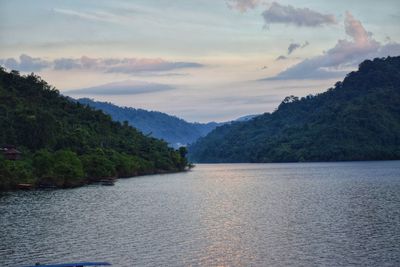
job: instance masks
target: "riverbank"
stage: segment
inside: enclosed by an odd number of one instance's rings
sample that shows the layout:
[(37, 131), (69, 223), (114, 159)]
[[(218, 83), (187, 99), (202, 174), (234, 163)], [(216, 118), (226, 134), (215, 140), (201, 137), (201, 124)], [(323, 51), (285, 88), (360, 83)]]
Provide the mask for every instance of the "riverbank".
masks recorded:
[(58, 189), (66, 189), (77, 188), (89, 185), (96, 184), (100, 184), (106, 181), (111, 181), (115, 182), (119, 179), (127, 179), (155, 175), (162, 175), (167, 174), (182, 173), (190, 171), (194, 166), (185, 168), (184, 170), (170, 170), (172, 171), (160, 170), (154, 171), (152, 172), (138, 173), (128, 176), (108, 177), (94, 178), (90, 178), (83, 181), (79, 183), (60, 186), (55, 184), (30, 183), (22, 183), (16, 184), (12, 187), (7, 189), (0, 189), (0, 192), (17, 191), (29, 191), (40, 190), (47, 189), (45, 190)]

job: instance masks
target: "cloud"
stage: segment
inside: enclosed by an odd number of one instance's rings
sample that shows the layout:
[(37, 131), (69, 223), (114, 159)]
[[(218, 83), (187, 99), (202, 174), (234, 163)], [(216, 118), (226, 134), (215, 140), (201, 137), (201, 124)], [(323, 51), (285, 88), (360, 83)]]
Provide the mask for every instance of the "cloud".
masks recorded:
[(288, 59), (287, 58), (286, 56), (282, 55), (281, 55), (275, 59), (275, 61), (284, 60)]
[(91, 21), (96, 22), (109, 22), (119, 24), (126, 22), (131, 22), (133, 19), (131, 12), (125, 12), (125, 13), (120, 10), (117, 11), (119, 12), (111, 12), (113, 13), (102, 11), (79, 11), (67, 9), (57, 8), (53, 8), (52, 10), (53, 12), (64, 16), (71, 17), (75, 19), (79, 19)]
[(311, 79), (325, 79), (342, 77), (348, 72), (348, 68), (353, 68), (366, 59), (372, 59), (376, 57), (383, 57), (400, 54), (400, 44), (393, 42), (382, 44), (373, 39), (371, 33), (367, 32), (359, 20), (355, 19), (352, 14), (347, 11), (344, 24), (346, 33), (350, 39), (339, 40), (335, 46), (322, 54), (302, 61), (271, 78), (267, 78), (267, 80)]
[(38, 71), (44, 68), (49, 67), (50, 63), (51, 62), (38, 58), (34, 58), (25, 54), (21, 54), (19, 58), (19, 60), (12, 58), (4, 59), (0, 59), (0, 64), (5, 66), (6, 68), (11, 69), (22, 71)]
[(261, 2), (261, 0), (227, 0), (226, 2), (229, 8), (235, 9), (241, 12), (246, 12), (247, 10), (256, 8)]
[(291, 43), (288, 48), (288, 55), (289, 55), (295, 50), (301, 47), (301, 44), (297, 43)]
[(156, 72), (161, 71), (166, 71), (178, 69), (191, 68), (195, 68), (202, 67), (202, 65), (198, 63), (188, 62), (170, 62), (159, 59), (124, 59), (120, 61), (109, 62), (109, 66), (107, 72), (117, 72), (126, 73), (143, 72), (152, 71)]
[(77, 60), (69, 58), (62, 58), (58, 59), (55, 59), (53, 68), (56, 70), (67, 70), (74, 69), (82, 67), (81, 66)]
[(273, 2), (268, 9), (263, 12), (262, 15), (265, 22), (266, 28), (271, 24), (277, 24), (294, 25), (300, 27), (317, 27), (321, 26), (326, 25), (336, 24), (336, 20), (334, 16), (329, 14), (323, 14), (312, 10), (308, 8), (296, 8), (290, 5), (286, 6), (281, 5), (277, 2)]
[(85, 12), (77, 11), (66, 9), (55, 8), (54, 7), (53, 12), (60, 14), (74, 17), (83, 19), (92, 20), (104, 20), (104, 17), (98, 15), (98, 14), (90, 12)]
[(288, 47), (288, 55), (289, 55), (297, 49), (302, 48), (303, 48), (309, 45), (309, 43), (307, 40), (304, 44), (296, 43), (291, 43)]
[(132, 95), (150, 93), (171, 90), (174, 88), (170, 86), (163, 84), (143, 82), (144, 81), (138, 81), (126, 80), (128, 81), (117, 82), (91, 87), (71, 90), (64, 92), (70, 95)]
[(22, 71), (39, 71), (43, 69), (64, 70), (88, 70), (113, 73), (141, 73), (145, 72), (150, 73), (163, 72), (180, 69), (204, 67), (203, 65), (195, 62), (178, 62), (168, 61), (158, 58), (153, 59), (149, 58), (94, 58), (83, 56), (80, 58), (60, 58), (49, 61), (38, 58), (34, 58), (23, 54), (19, 57), (19, 61), (13, 58), (5, 59), (0, 59), (0, 63), (9, 69), (14, 69)]

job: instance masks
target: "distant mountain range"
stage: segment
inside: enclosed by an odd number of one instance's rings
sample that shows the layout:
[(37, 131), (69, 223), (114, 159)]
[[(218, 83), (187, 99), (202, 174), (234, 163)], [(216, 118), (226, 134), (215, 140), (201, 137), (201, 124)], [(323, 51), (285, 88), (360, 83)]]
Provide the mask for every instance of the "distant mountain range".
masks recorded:
[(321, 94), (299, 98), (294, 96), (286, 97), (275, 112), (261, 115), (246, 121), (230, 123), (217, 128), (189, 147), (189, 158), (195, 162), (211, 163), (220, 162), (278, 162), (323, 161), (371, 160), (383, 160), (400, 159), (400, 56), (372, 60), (367, 60), (360, 64), (358, 71), (349, 73), (342, 82), (337, 82), (334, 87)]
[(206, 135), (218, 126), (225, 124), (223, 123), (210, 122), (208, 123), (191, 123), (177, 117), (166, 114), (161, 112), (138, 109), (127, 107), (122, 107), (106, 102), (100, 102), (85, 98), (76, 100), (82, 104), (85, 104), (97, 109), (101, 110), (105, 113), (110, 115), (112, 119), (120, 122), (127, 121), (132, 126), (138, 129), (145, 134), (164, 140), (174, 147), (185, 146), (196, 141), (197, 139)]
[(234, 122), (238, 122), (247, 121), (251, 120), (256, 117), (260, 115), (259, 114), (255, 114), (253, 115), (248, 115), (240, 117), (233, 121), (231, 121), (231, 123)]

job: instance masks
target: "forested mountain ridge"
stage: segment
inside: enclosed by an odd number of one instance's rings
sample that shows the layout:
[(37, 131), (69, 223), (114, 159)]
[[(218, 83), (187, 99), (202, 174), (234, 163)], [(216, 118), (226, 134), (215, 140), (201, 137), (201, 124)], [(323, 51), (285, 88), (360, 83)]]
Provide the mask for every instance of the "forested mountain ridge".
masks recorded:
[(292, 96), (286, 98), (273, 113), (266, 113), (249, 121), (233, 123), (219, 127), (197, 142), (189, 148), (189, 158), (196, 162), (277, 162), (322, 161), (370, 160), (400, 159), (400, 57), (390, 57), (372, 60), (367, 60), (360, 64), (359, 70), (348, 74), (342, 82), (337, 82), (334, 87), (321, 94), (299, 98)]
[(88, 181), (108, 177), (126, 177), (143, 174), (178, 171), (184, 170), (187, 165), (185, 149), (175, 150), (171, 148), (163, 141), (144, 135), (130, 126), (116, 122), (102, 112), (73, 101), (59, 94), (58, 90), (50, 86), (39, 77), (33, 74), (24, 76), (15, 71), (8, 72), (0, 67), (0, 148), (11, 145), (22, 151), (22, 159), (14, 161), (8, 160), (0, 152), (0, 189), (13, 189), (17, 183), (27, 183), (63, 187), (78, 186)]
[(111, 116), (114, 120), (122, 122), (127, 121), (131, 125), (147, 135), (149, 134), (156, 138), (163, 139), (175, 148), (192, 143), (199, 138), (204, 136), (221, 124), (215, 122), (203, 123), (191, 123), (177, 117), (156, 111), (149, 111), (141, 109), (137, 109), (128, 107), (123, 107), (117, 106), (111, 103), (95, 101), (87, 98), (83, 98), (76, 100), (79, 102), (90, 106), (100, 110)]

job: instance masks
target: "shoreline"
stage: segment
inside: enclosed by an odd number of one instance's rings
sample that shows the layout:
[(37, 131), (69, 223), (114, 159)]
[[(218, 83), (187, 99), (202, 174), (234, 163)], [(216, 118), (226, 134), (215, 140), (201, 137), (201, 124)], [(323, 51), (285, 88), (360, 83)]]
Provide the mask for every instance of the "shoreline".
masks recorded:
[(178, 173), (182, 173), (190, 171), (193, 168), (185, 168), (184, 170), (168, 171), (162, 170), (158, 170), (154, 172), (148, 173), (142, 173), (126, 177), (109, 177), (95, 178), (87, 179), (84, 183), (65, 187), (62, 187), (54, 185), (38, 185), (26, 183), (22, 183), (18, 184), (14, 188), (7, 190), (0, 190), (0, 192), (7, 192), (24, 191), (28, 191), (51, 190), (58, 190), (78, 188), (93, 184), (100, 184), (102, 180), (107, 179), (111, 180), (126, 179), (135, 178), (144, 176), (159, 175)]

